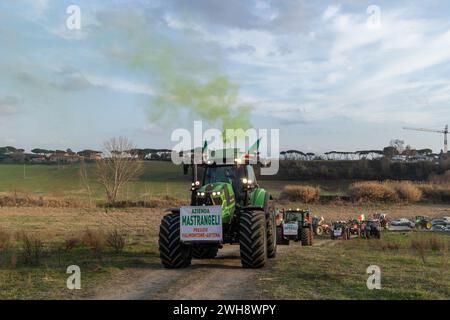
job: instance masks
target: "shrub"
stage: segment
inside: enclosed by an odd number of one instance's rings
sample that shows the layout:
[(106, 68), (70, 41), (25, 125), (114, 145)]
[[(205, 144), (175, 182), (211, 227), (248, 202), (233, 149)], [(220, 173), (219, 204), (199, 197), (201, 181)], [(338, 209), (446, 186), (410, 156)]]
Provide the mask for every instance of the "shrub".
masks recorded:
[(391, 184), (395, 190), (397, 194), (398, 198), (406, 202), (418, 202), (422, 200), (423, 194), (421, 189), (415, 184), (409, 181), (403, 181), (399, 182), (387, 182), (387, 184)]
[(24, 256), (24, 260), (25, 264), (39, 264), (43, 254), (44, 250), (44, 245), (43, 241), (36, 236), (30, 236), (26, 233), (22, 233), (22, 249)]
[(10, 248), (11, 244), (11, 234), (6, 231), (2, 229), (0, 229), (0, 252), (3, 251), (7, 250)]
[(422, 260), (425, 265), (426, 261), (426, 253), (427, 251), (430, 247), (430, 243), (425, 239), (420, 239), (418, 240), (412, 240), (410, 245), (411, 249), (412, 249), (417, 252), (417, 253)]
[(117, 231), (118, 230), (114, 230), (107, 233), (106, 240), (107, 245), (116, 253), (121, 253), (123, 250), (125, 246), (126, 240), (125, 241), (125, 236)]
[(293, 202), (297, 201), (305, 203), (310, 203), (317, 202), (320, 197), (320, 189), (319, 187), (292, 185), (285, 186), (280, 195), (280, 200), (288, 200)]
[(349, 194), (351, 198), (355, 201), (359, 201), (378, 202), (378, 201), (385, 202), (393, 202), (398, 201), (398, 196), (396, 192), (392, 186), (386, 183), (369, 181), (371, 182), (357, 182), (352, 184), (349, 189)]
[(96, 254), (99, 256), (103, 250), (105, 243), (105, 237), (104, 233), (99, 230), (93, 231), (95, 230), (87, 229), (84, 233), (82, 237), (82, 244), (91, 249)]
[(417, 186), (419, 187), (419, 188), (423, 194), (423, 196), (426, 200), (431, 201), (437, 202), (448, 201), (450, 198), (450, 185), (446, 184), (424, 183)]
[(447, 251), (447, 247), (445, 242), (435, 238), (430, 238), (429, 240), (429, 244), (432, 251), (436, 251), (445, 252)]
[(72, 238), (66, 239), (65, 242), (64, 247), (66, 251), (70, 251), (75, 248), (75, 247), (81, 243), (81, 240), (77, 238), (73, 237)]

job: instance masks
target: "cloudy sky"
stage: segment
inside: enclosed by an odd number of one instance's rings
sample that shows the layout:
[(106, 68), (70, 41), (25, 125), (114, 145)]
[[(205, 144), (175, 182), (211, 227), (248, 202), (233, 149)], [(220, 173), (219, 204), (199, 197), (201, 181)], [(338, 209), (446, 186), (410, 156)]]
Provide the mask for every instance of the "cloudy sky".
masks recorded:
[[(308, 151), (379, 149), (396, 137), (417, 148), (430, 147), (439, 152), (443, 138), (437, 134), (403, 131), (403, 125), (439, 129), (449, 122), (450, 90), (450, 7), (449, 1), (368, 1), (234, 0), (94, 1), (18, 0), (0, 2), (0, 144), (27, 148), (98, 148), (106, 138), (120, 135), (130, 137), (139, 147), (173, 147), (170, 136), (174, 128), (192, 128), (192, 121), (204, 119), (207, 126), (220, 127), (226, 123), (241, 124), (237, 118), (257, 128), (280, 128), (281, 149), (293, 148)], [(77, 4), (81, 10), (81, 30), (67, 28), (67, 6)]]

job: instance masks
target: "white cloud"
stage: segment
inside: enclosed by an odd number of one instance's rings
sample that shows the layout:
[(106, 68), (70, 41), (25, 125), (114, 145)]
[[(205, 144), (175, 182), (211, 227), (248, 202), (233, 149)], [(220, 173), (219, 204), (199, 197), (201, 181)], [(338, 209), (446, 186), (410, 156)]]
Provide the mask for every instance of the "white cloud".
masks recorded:
[(120, 92), (135, 94), (140, 94), (145, 95), (152, 96), (154, 95), (154, 91), (152, 87), (144, 84), (136, 83), (125, 80), (124, 79), (108, 77), (92, 75), (87, 75), (86, 78), (91, 84), (97, 87), (104, 88)]
[(331, 5), (327, 7), (322, 16), (323, 19), (326, 20), (327, 20), (335, 16), (340, 10), (340, 5)]

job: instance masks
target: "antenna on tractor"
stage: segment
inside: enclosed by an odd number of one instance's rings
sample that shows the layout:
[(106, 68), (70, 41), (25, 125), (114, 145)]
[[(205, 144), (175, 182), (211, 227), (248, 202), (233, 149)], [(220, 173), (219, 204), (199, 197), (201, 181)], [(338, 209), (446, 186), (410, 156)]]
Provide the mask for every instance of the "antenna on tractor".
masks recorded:
[(447, 157), (448, 157), (448, 137), (447, 139), (448, 133), (448, 126), (447, 124), (443, 130), (436, 130), (420, 128), (405, 127), (402, 129), (416, 131), (428, 132), (432, 132), (442, 134), (444, 134), (444, 156)]

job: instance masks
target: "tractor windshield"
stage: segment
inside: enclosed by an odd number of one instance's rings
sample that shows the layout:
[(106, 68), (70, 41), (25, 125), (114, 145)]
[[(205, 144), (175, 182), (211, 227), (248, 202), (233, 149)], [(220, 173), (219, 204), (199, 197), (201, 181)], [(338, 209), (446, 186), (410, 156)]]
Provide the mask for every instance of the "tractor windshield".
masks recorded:
[(235, 183), (240, 184), (241, 179), (245, 177), (245, 171), (243, 166), (212, 166), (206, 168), (204, 179), (204, 184), (209, 184), (219, 182), (231, 183), (234, 186)]
[(219, 182), (229, 183), (231, 184), (237, 200), (241, 202), (243, 195), (243, 189), (244, 191), (242, 180), (246, 175), (244, 166), (210, 166), (206, 168), (204, 179), (204, 185)]
[(288, 212), (286, 214), (286, 221), (293, 222), (302, 222), (302, 215), (300, 213)]

